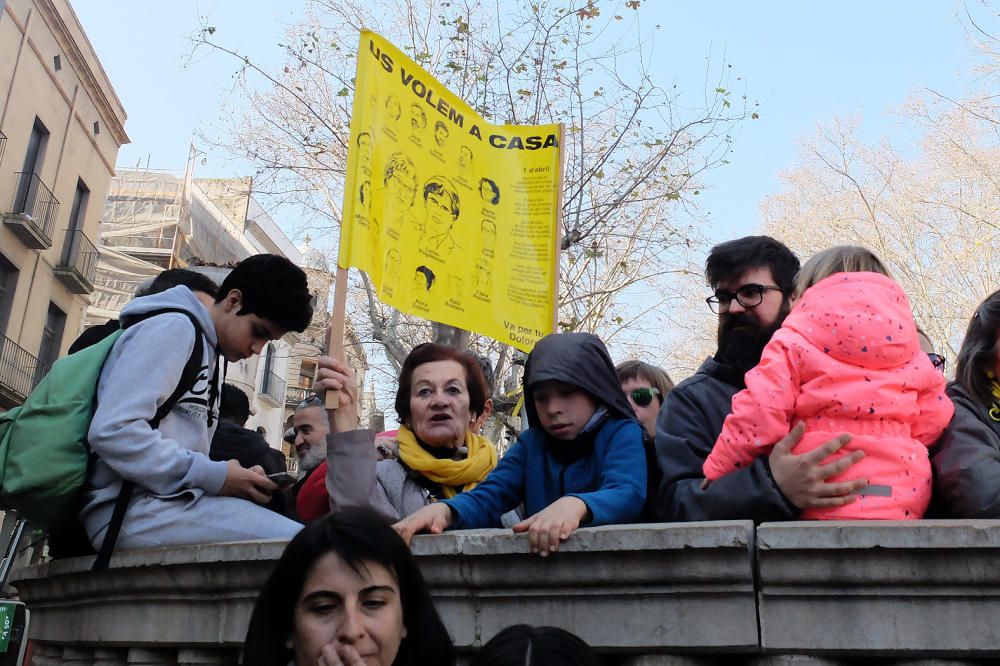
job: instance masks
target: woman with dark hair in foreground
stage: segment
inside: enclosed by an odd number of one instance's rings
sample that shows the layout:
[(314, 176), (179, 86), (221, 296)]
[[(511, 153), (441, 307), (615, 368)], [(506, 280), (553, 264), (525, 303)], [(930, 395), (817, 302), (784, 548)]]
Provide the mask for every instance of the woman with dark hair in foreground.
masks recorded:
[(969, 324), (957, 358), (955, 381), (948, 386), (947, 393), (955, 405), (954, 417), (932, 450), (931, 459), (934, 472), (934, 498), (942, 517), (961, 518), (1000, 518), (1000, 290), (992, 294), (978, 307)]
[(255, 603), (244, 646), (243, 666), (451, 666), (455, 663), (452, 642), (432, 603), (427, 586), (407, 546), (390, 526), (370, 511), (352, 510), (329, 515), (306, 526), (288, 545)]

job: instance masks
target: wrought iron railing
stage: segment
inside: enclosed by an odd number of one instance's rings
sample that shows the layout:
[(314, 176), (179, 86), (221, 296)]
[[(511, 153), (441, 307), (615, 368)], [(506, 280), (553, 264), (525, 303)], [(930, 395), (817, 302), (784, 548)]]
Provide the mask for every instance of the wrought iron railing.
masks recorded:
[(49, 188), (43, 183), (36, 173), (16, 172), (17, 183), (10, 213), (29, 217), (42, 235), (51, 242), (53, 234), (59, 203)]
[(311, 388), (298, 386), (288, 386), (286, 390), (286, 404), (292, 406), (296, 405), (308, 397), (313, 393)]
[(67, 245), (64, 249), (60, 263), (61, 267), (74, 269), (88, 284), (93, 285), (96, 273), (99, 256), (98, 249), (90, 239), (80, 229), (71, 232), (67, 229)]
[(36, 372), (38, 363), (36, 357), (5, 336), (0, 338), (0, 388), (19, 402), (23, 402), (34, 386), (38, 379)]
[(264, 375), (262, 380), (261, 393), (270, 397), (279, 403), (284, 400), (286, 381), (274, 372), (267, 371)]

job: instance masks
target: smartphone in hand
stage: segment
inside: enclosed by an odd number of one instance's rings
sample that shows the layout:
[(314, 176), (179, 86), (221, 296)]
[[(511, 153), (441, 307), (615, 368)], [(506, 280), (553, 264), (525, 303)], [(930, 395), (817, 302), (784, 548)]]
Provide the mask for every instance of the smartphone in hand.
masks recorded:
[(278, 485), (280, 489), (284, 489), (294, 484), (297, 480), (295, 475), (287, 472), (277, 472), (279, 473), (268, 474), (267, 478), (273, 481)]

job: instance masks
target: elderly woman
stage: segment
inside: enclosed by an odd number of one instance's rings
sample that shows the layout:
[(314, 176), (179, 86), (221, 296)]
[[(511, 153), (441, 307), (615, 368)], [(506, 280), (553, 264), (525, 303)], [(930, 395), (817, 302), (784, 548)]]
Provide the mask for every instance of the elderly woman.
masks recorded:
[(482, 481), (497, 464), (497, 453), (491, 441), (473, 432), (474, 423), (485, 407), (488, 390), (479, 362), (470, 354), (435, 343), (427, 343), (416, 346), (406, 358), (401, 368), (395, 406), (401, 426), (397, 435), (398, 458), (377, 461), (373, 431), (358, 429), (357, 388), (350, 367), (331, 357), (321, 357), (315, 390), (320, 393), (330, 390), (341, 390), (340, 407), (330, 412), (330, 432), (328, 436), (326, 485), (331, 511), (359, 507), (371, 509), (390, 521), (398, 521), (433, 501), (450, 498)]
[(954, 403), (955, 413), (932, 453), (935, 482), (934, 498), (940, 512), (946, 517), (965, 518), (1000, 518), (1000, 379), (1000, 290), (992, 294), (979, 306), (970, 322), (957, 359), (956, 379), (947, 387), (947, 393)]

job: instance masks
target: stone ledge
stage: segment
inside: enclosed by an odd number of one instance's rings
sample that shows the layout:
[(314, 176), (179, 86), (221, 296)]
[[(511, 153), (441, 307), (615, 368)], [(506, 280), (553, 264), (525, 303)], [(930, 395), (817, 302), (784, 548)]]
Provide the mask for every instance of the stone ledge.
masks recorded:
[(576, 633), (597, 649), (642, 652), (668, 652), (676, 649), (732, 652), (758, 649), (752, 563), (753, 527), (750, 521), (612, 526), (580, 529), (556, 554), (544, 559), (530, 553), (526, 537), (503, 530), (466, 531), (416, 539), (412, 549), (434, 594), (435, 602), (459, 648), (477, 648), (506, 626), (517, 623), (562, 626)]
[[(1000, 521), (845, 522), (764, 524), (736, 521), (581, 528), (553, 557), (543, 559), (529, 553), (526, 537), (503, 530), (464, 531), (416, 538), (412, 547), (460, 653), (467, 656), (505, 626), (521, 622), (562, 626), (580, 635), (619, 666), (746, 664), (765, 666), (792, 664), (948, 664), (997, 662), (1000, 647)], [(186, 666), (235, 664), (257, 592), (286, 545), (282, 542), (249, 542), (121, 553), (106, 572), (90, 573), (91, 558), (49, 563), (19, 570), (14, 581), (32, 612), (31, 634), (37, 648), (35, 664)]]
[(762, 524), (757, 530), (758, 586), (762, 649), (769, 652), (793, 652), (834, 655), (838, 654), (974, 657), (1000, 656), (1000, 521), (960, 521), (931, 520), (892, 522), (861, 521)]
[[(478, 530), (416, 537), (412, 548), (459, 650), (478, 647), (504, 627), (517, 622), (565, 626), (597, 647), (634, 653), (665, 652), (678, 648), (714, 651), (756, 650), (758, 643), (752, 565), (753, 527), (750, 521), (691, 524), (618, 526), (580, 529), (554, 556), (544, 559), (529, 553), (526, 537), (506, 530)], [(57, 651), (62, 646), (87, 646), (174, 649), (236, 649), (242, 644), (253, 603), (275, 560), (284, 549), (284, 542), (252, 542), (126, 552), (115, 556), (108, 571), (90, 572), (92, 557), (27, 567), (16, 573), (14, 583), (32, 612), (31, 638)]]

